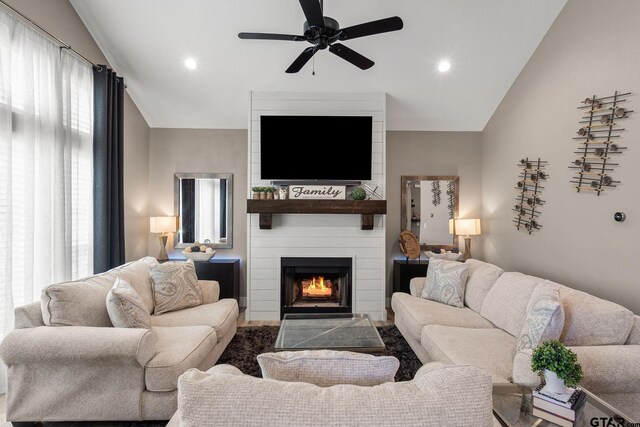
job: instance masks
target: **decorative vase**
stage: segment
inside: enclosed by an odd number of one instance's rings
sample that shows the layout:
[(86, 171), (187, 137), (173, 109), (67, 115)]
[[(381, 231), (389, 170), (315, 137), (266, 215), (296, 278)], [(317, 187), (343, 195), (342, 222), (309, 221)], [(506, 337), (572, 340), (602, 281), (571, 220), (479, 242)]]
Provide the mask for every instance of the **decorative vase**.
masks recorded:
[(563, 394), (567, 392), (566, 386), (563, 380), (558, 377), (555, 372), (545, 369), (544, 372), (545, 384), (544, 389), (549, 392), (559, 394)]

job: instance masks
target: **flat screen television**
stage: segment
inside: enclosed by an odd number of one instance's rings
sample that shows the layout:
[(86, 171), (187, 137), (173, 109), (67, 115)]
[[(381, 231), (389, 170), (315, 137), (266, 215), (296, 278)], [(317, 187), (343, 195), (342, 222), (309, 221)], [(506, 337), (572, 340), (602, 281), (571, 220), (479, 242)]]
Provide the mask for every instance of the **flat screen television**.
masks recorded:
[(274, 180), (359, 181), (371, 179), (372, 165), (372, 116), (280, 116), (262, 115), (260, 121), (260, 142), (261, 180)]

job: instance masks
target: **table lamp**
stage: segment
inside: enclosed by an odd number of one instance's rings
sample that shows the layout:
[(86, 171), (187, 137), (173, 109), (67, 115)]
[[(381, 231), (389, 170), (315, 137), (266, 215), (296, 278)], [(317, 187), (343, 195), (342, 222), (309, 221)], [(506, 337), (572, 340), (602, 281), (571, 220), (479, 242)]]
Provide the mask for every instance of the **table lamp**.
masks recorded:
[(465, 247), (463, 260), (471, 259), (471, 240), (470, 236), (475, 235), (481, 235), (481, 230), (480, 219), (455, 219), (454, 222), (454, 231), (456, 235), (460, 236), (464, 236), (465, 242)]
[(160, 244), (161, 249), (158, 257), (158, 261), (164, 261), (168, 260), (168, 255), (166, 249), (166, 245), (168, 237), (168, 233), (174, 233), (177, 231), (176, 222), (176, 217), (150, 217), (150, 233), (158, 233), (162, 234), (159, 236)]

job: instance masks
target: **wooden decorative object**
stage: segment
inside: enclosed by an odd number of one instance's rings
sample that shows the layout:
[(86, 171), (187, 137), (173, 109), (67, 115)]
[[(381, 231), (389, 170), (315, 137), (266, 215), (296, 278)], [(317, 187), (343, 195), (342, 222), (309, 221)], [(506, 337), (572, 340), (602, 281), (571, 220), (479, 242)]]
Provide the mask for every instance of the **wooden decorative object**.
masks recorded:
[(619, 121), (628, 118), (631, 111), (622, 106), (627, 100), (623, 98), (631, 93), (621, 93), (617, 91), (611, 96), (586, 98), (578, 108), (582, 113), (580, 127), (577, 132), (578, 136), (573, 138), (580, 144), (578, 150), (573, 153), (578, 156), (569, 167), (573, 173), (570, 183), (574, 185), (578, 192), (594, 192), (598, 195), (607, 188), (614, 187), (621, 182), (613, 180), (611, 175), (618, 163), (611, 163), (615, 156), (622, 153), (627, 147), (620, 146), (621, 133), (626, 129), (619, 127)]
[(549, 177), (545, 169), (548, 163), (539, 158), (536, 160), (529, 160), (529, 158), (523, 158), (518, 164), (522, 169), (519, 175), (519, 179), (515, 188), (518, 191), (513, 211), (517, 214), (513, 221), (517, 230), (528, 232), (529, 235), (534, 231), (540, 230), (542, 227), (539, 221), (540, 213), (540, 208), (545, 202), (541, 198), (541, 192), (544, 188), (541, 184)]
[(402, 251), (408, 259), (416, 259), (420, 257), (420, 246), (419, 242), (417, 238), (413, 233), (408, 230), (405, 230), (400, 233), (399, 239), (400, 247)]

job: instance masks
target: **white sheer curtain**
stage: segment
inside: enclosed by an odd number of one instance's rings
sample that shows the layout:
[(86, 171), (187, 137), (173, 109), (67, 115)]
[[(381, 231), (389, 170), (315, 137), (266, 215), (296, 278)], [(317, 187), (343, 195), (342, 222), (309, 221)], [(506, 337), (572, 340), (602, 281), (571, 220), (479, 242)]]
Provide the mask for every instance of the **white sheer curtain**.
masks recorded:
[[(0, 332), (3, 336), (13, 328), (13, 308), (39, 300), (41, 289), (51, 283), (89, 275), (93, 269), (93, 147), (93, 73), (90, 66), (64, 51), (41, 34), (4, 12), (0, 10)], [(4, 369), (0, 369), (0, 381), (0, 388), (4, 387)]]
[(212, 242), (218, 242), (220, 238), (220, 229), (218, 225), (220, 224), (220, 179), (195, 179), (195, 228), (195, 237), (201, 242), (208, 238)]

